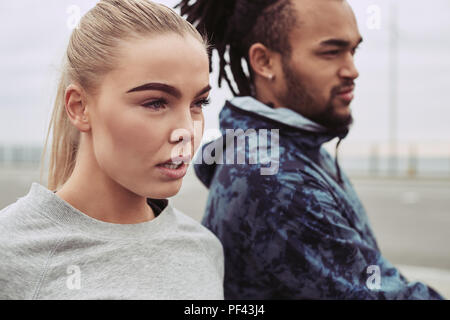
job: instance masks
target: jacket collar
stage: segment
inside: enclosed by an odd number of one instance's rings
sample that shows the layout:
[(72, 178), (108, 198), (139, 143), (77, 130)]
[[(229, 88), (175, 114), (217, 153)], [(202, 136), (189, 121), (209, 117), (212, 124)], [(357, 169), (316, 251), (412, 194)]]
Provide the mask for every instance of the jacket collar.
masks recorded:
[(247, 96), (245, 97), (236, 97), (229, 102), (238, 108), (251, 112), (287, 125), (303, 130), (311, 132), (327, 132), (326, 128), (308, 119), (296, 112), (290, 109), (284, 108), (272, 108), (266, 105), (252, 97)]
[(308, 136), (308, 144), (312, 146), (319, 146), (337, 137), (341, 140), (345, 138), (348, 133), (348, 130), (344, 132), (335, 132), (325, 127), (310, 120), (296, 112), (290, 109), (284, 108), (272, 108), (259, 101), (252, 97), (247, 96), (234, 98), (228, 103), (244, 113), (256, 115), (259, 118), (265, 118), (270, 122), (275, 124), (270, 127), (276, 128), (278, 124), (282, 126), (287, 126), (295, 131), (300, 131), (303, 136)]

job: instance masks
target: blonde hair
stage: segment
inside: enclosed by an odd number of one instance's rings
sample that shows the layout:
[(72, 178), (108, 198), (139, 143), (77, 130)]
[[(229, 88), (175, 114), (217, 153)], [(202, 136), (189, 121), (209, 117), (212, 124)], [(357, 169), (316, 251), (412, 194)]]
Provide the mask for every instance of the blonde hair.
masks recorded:
[(65, 109), (65, 92), (67, 87), (74, 82), (80, 85), (84, 90), (94, 93), (100, 83), (102, 76), (114, 69), (115, 61), (118, 57), (118, 43), (123, 40), (130, 39), (134, 37), (151, 34), (174, 33), (181, 35), (192, 35), (207, 46), (206, 41), (193, 26), (168, 7), (145, 0), (101, 0), (96, 6), (83, 16), (77, 28), (73, 30), (64, 59), (63, 68), (57, 91), (54, 107), (48, 130), (41, 161), (41, 179), (44, 166), (46, 153), (51, 130), (53, 130), (48, 176), (48, 186), (49, 190), (55, 190), (66, 182), (73, 172), (80, 140), (80, 131), (70, 122)]

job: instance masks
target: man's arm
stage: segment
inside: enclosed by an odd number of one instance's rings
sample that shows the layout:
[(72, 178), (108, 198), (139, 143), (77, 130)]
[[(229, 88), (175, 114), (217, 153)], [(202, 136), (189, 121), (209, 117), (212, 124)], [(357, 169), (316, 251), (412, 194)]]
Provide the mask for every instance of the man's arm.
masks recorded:
[(351, 226), (351, 222), (344, 218), (331, 194), (328, 190), (312, 179), (306, 179), (302, 185), (298, 185), (295, 190), (290, 183), (283, 184), (285, 189), (290, 190), (292, 198), (283, 200), (273, 197), (271, 206), (266, 203), (265, 232), (269, 236), (266, 241), (255, 244), (254, 249), (255, 259), (259, 260), (260, 268), (271, 275), (275, 280), (272, 287), (286, 298), (333, 299), (444, 299), (436, 291), (420, 282), (409, 283), (392, 264), (388, 262), (374, 246), (364, 240), (364, 235)]

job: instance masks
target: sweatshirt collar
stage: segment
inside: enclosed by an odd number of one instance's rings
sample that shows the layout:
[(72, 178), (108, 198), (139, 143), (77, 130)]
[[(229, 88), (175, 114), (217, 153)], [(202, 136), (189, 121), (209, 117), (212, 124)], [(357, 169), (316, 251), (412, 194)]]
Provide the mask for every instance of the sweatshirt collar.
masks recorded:
[(101, 221), (93, 218), (80, 211), (39, 183), (32, 183), (29, 193), (23, 198), (33, 210), (55, 222), (59, 225), (64, 226), (72, 230), (80, 231), (88, 235), (98, 238), (123, 240), (156, 237), (165, 232), (173, 224), (174, 212), (172, 207), (165, 201), (152, 204), (157, 205), (162, 211), (157, 217), (150, 221), (134, 224), (118, 224)]

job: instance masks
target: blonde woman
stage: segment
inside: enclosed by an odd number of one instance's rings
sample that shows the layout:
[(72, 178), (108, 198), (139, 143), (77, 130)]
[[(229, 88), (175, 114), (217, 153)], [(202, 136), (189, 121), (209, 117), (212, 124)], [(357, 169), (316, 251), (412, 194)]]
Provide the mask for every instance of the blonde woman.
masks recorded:
[(176, 194), (179, 190), (188, 165), (203, 132), (203, 106), (207, 104), (209, 91), (209, 66), (206, 43), (196, 30), (168, 7), (143, 0), (102, 0), (82, 18), (79, 28), (74, 30), (71, 36), (47, 139), (52, 134), (48, 188), (34, 182), (28, 194), (0, 212), (0, 299), (223, 299), (223, 248), (215, 236), (198, 223), (170, 206), (165, 199)]

